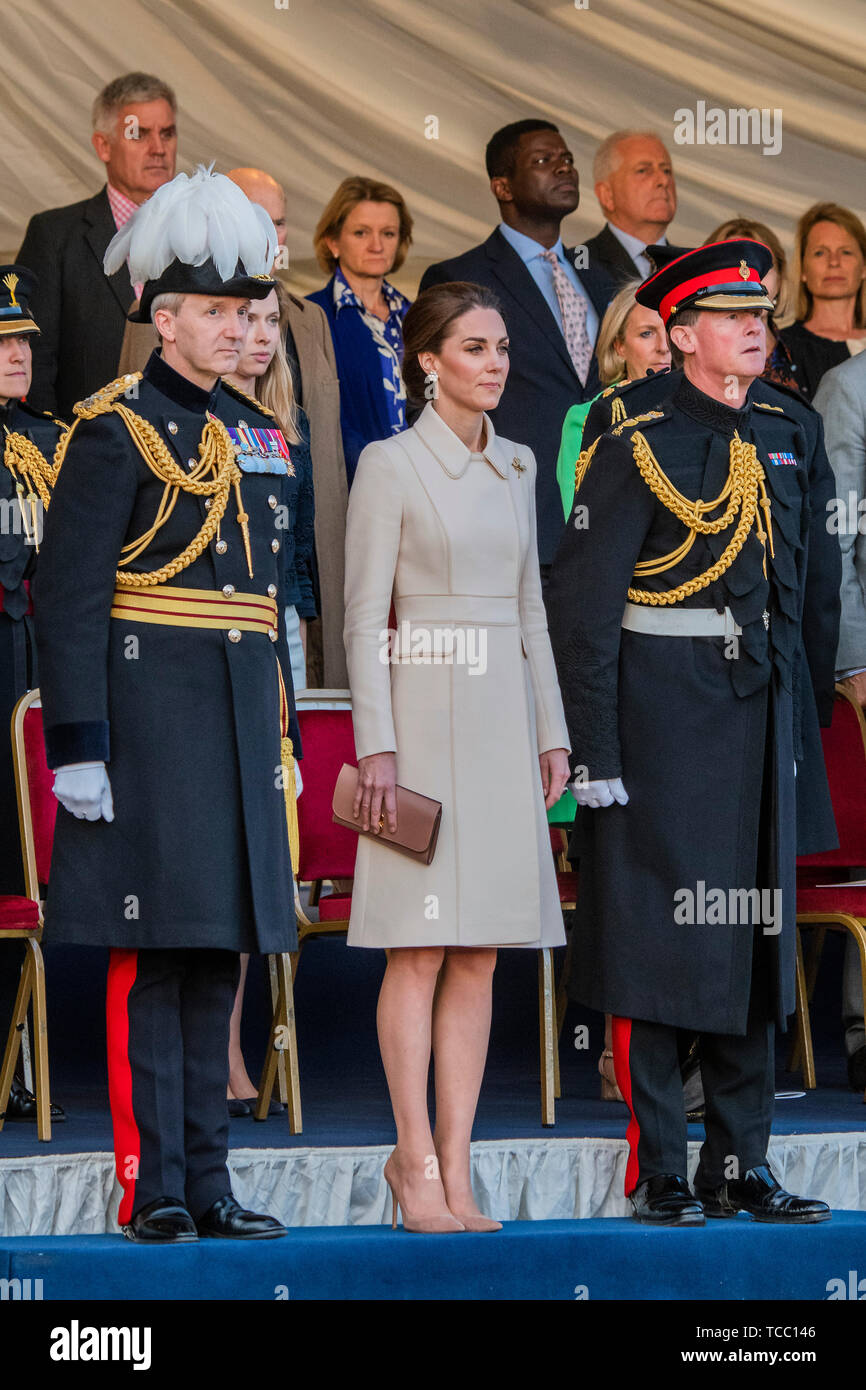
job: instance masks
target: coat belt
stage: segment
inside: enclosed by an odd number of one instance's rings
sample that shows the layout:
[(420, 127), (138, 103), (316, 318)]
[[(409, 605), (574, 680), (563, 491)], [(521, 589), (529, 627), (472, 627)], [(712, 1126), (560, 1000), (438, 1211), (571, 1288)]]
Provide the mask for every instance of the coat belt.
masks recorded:
[(727, 606), (721, 614), (716, 609), (672, 607), (654, 607), (630, 603), (626, 604), (622, 620), (622, 627), (634, 632), (671, 636), (723, 636), (728, 637), (741, 634), (742, 629)]
[(266, 595), (237, 593), (231, 585), (222, 590), (211, 590), (165, 585), (154, 585), (138, 588), (115, 588), (109, 616), (130, 621), (197, 628), (227, 630), (230, 634), (245, 632), (262, 632), (274, 643), (278, 640), (278, 616), (276, 599)]

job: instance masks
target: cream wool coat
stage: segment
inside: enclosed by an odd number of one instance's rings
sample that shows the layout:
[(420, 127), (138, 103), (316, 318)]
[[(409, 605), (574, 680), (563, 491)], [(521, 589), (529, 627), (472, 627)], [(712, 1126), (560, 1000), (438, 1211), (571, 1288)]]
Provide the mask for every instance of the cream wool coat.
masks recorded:
[[(540, 588), (536, 541), (534, 456), (528, 448), (497, 437), (487, 415), (484, 456), (472, 454), (429, 403), (411, 430), (364, 448), (350, 494), (346, 538), (346, 642), (357, 756), (395, 751), (398, 783), (441, 801), (443, 813), (434, 862), (424, 866), (362, 834), (359, 840), (348, 942), (363, 947), (442, 945), (559, 945), (565, 941), (541, 782), (538, 753), (569, 745)], [(388, 617), (393, 591), (397, 627), (389, 660)]]

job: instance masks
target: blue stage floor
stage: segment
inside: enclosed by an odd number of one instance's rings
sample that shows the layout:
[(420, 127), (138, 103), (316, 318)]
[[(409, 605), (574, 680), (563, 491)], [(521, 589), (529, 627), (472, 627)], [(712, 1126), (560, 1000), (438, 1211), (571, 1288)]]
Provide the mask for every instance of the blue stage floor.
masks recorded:
[(424, 1238), (382, 1227), (330, 1227), (293, 1231), (280, 1240), (249, 1242), (213, 1240), (156, 1251), (135, 1246), (118, 1236), (31, 1238), (0, 1241), (0, 1278), (30, 1280), (29, 1297), (45, 1300), (198, 1301), (223, 1300), (552, 1300), (559, 1301), (796, 1300), (822, 1301), (850, 1285), (849, 1271), (866, 1271), (866, 1213), (838, 1212), (828, 1224), (798, 1228), (760, 1225), (744, 1217), (708, 1222), (705, 1228), (650, 1230), (629, 1220), (510, 1222), (499, 1233)]

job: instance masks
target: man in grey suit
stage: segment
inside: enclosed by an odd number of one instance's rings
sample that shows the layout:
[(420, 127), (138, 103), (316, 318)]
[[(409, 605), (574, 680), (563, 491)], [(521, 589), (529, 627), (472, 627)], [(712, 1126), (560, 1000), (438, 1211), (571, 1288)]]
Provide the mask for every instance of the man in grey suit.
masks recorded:
[(39, 286), (31, 303), (42, 333), (33, 350), (33, 383), (28, 403), (68, 420), (74, 404), (116, 376), (127, 312), (137, 295), (126, 267), (107, 277), (103, 269), (103, 257), (109, 242), (141, 203), (174, 177), (177, 145), (176, 100), (172, 89), (158, 78), (138, 71), (114, 79), (100, 93), (93, 104), (93, 149), (106, 168), (107, 182), (97, 194), (72, 205), (38, 213), (31, 218), (16, 260), (36, 273)]
[(586, 243), (592, 265), (607, 273), (618, 287), (633, 278), (645, 279), (653, 269), (645, 253), (647, 246), (666, 244), (666, 231), (676, 212), (677, 202), (675, 181), (670, 155), (660, 138), (651, 131), (619, 130), (607, 137), (598, 148), (593, 163), (594, 191), (607, 220), (604, 228)]
[[(842, 557), (841, 608), (840, 636), (836, 659), (836, 676), (862, 707), (866, 703), (866, 518), (866, 353), (860, 353), (824, 374), (812, 403), (823, 417), (827, 452), (836, 481), (837, 495), (834, 513), (827, 522), (837, 527)], [(842, 1011), (851, 1088), (862, 1091), (866, 1088), (866, 1031), (864, 1027), (864, 1005), (859, 957), (854, 940), (848, 935), (844, 965)]]

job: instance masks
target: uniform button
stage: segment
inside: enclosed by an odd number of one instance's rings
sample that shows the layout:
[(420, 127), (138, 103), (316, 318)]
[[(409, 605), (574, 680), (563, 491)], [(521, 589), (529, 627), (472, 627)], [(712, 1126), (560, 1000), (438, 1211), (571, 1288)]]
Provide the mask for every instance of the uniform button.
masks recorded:
[(235, 628), (233, 628), (228, 631), (228, 637), (231, 642), (236, 643), (240, 642), (242, 636), (241, 631)]
[(272, 642), (277, 642), (278, 638), (278, 633), (276, 629), (270, 629), (268, 633), (269, 637)]
[(271, 547), (272, 551), (276, 554), (279, 550), (280, 546), (280, 542), (276, 538), (271, 541)]
[(276, 508), (277, 504), (277, 498), (272, 493), (268, 498), (268, 505), (272, 510)]
[(212, 504), (213, 498), (207, 498), (204, 505), (206, 510), (210, 510)]
[(191, 456), (188, 460), (188, 467), (193, 470), (196, 467), (198, 460)]
[(238, 419), (238, 427), (243, 428), (247, 428), (247, 422), (242, 419)]
[(169, 420), (167, 424), (167, 428), (172, 435), (176, 434), (178, 431), (178, 425), (173, 420)]
[(223, 587), (222, 591), (225, 597), (230, 598), (235, 592), (235, 588), (232, 584), (227, 584)]
[(267, 592), (270, 597), (276, 597), (277, 593), (277, 586), (271, 583), (268, 587)]
[(227, 543), (221, 539), (216, 542), (215, 547), (216, 553), (223, 556), (227, 551), (228, 548)]

